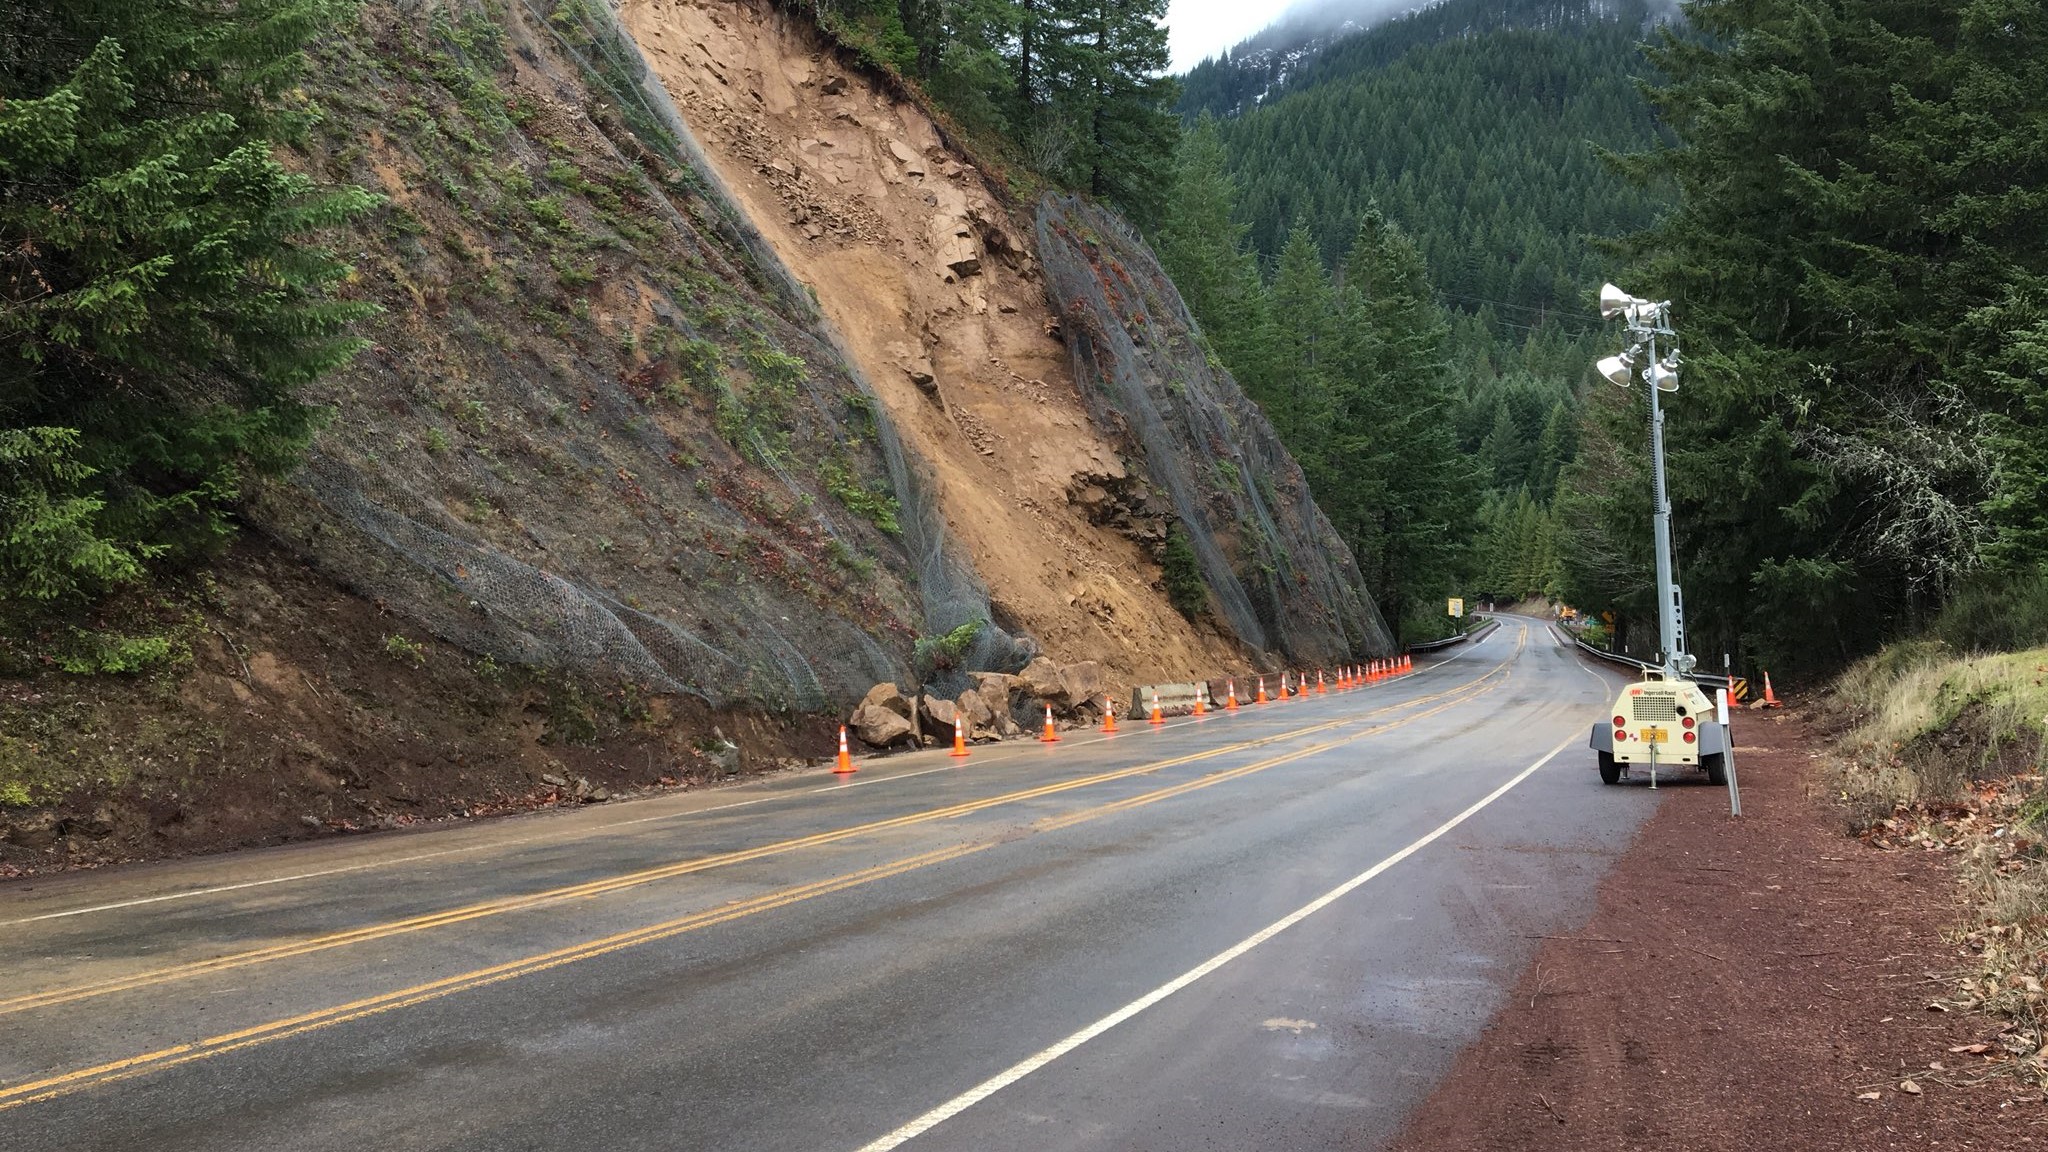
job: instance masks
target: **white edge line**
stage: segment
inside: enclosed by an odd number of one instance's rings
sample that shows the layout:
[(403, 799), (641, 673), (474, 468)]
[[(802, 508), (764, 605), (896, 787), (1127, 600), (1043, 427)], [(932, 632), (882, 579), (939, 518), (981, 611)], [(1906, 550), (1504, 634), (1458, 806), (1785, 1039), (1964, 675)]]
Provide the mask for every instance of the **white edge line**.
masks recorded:
[(858, 1152), (887, 1152), (926, 1132), (1209, 975), (1368, 882), (1459, 826), (1537, 771), (1577, 740), (1576, 735), (1566, 739), (1492, 792), (1415, 841), (1300, 908), (1158, 988), (860, 1148)]

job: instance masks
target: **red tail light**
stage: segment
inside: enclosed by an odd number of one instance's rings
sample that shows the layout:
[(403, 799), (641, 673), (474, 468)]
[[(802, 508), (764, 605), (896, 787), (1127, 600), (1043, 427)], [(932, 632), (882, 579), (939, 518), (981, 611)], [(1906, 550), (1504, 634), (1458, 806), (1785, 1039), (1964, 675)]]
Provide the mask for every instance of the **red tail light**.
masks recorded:
[(1689, 716), (1683, 719), (1682, 724), (1684, 728), (1689, 730), (1695, 727), (1695, 719)]
[(1695, 734), (1689, 730), (1683, 733), (1682, 738), (1684, 742), (1689, 744), (1695, 742), (1696, 738)]
[(1627, 720), (1622, 716), (1617, 715), (1613, 719), (1614, 726), (1618, 728), (1626, 727)]

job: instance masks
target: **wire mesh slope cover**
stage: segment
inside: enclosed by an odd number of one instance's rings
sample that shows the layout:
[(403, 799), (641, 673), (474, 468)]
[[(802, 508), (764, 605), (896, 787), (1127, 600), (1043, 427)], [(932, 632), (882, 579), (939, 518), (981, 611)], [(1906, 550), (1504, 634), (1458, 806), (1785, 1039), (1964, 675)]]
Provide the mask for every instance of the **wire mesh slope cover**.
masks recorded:
[[(411, 180), (407, 209), (420, 223), (398, 242), (390, 265), (413, 281), (452, 285), (424, 311), (392, 274), (369, 281), (387, 309), (365, 328), (378, 347), (316, 389), (336, 414), (293, 483), (262, 492), (249, 511), (263, 528), (402, 620), (493, 659), (624, 679), (725, 704), (816, 712), (852, 701), (878, 680), (910, 681), (918, 638), (981, 624), (960, 666), (999, 668), (1028, 656), (1030, 647), (990, 626), (986, 596), (947, 543), (929, 485), (817, 313), (726, 198), (607, 5), (579, 6), (574, 28), (518, 5), (497, 8), (456, 0), (472, 32), (487, 22), (525, 65), (492, 73), (533, 113), (529, 123), (465, 121), (503, 168), (554, 185), (561, 222), (594, 241), (571, 250), (542, 227), (486, 228), (496, 218), (524, 220), (521, 194), (479, 181), (460, 196), (429, 179)], [(455, 123), (464, 105), (439, 79), (459, 69), (382, 71), (330, 69), (315, 80), (341, 91), (335, 106), (375, 105), (402, 74), (409, 98)], [(400, 173), (446, 168), (447, 133), (386, 131), (375, 160)], [(523, 292), (457, 291), (486, 247), (492, 267), (515, 277)], [(453, 58), (462, 48), (425, 13), (397, 12), (416, 41)], [(550, 262), (587, 261), (583, 275), (558, 281)], [(579, 187), (611, 192), (618, 210), (610, 212)], [(583, 167), (558, 178), (562, 156)]]
[(1096, 422), (1173, 502), (1220, 614), (1248, 646), (1317, 664), (1387, 654), (1392, 640), (1351, 553), (1309, 494), (1305, 477), (1264, 416), (1228, 373), (1209, 362), (1178, 292), (1147, 248), (1115, 214), (1075, 197), (1048, 195), (1040, 202), (1036, 227), (1040, 256), (1075, 362), (1077, 383)]

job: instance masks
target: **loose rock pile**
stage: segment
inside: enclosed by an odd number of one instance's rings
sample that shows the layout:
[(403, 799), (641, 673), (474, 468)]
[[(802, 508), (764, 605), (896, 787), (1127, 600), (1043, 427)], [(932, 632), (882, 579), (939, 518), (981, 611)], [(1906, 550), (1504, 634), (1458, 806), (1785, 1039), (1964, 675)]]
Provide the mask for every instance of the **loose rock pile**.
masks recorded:
[(971, 672), (974, 685), (951, 698), (921, 692), (909, 697), (894, 683), (875, 684), (847, 719), (850, 733), (872, 749), (942, 745), (953, 741), (956, 726), (967, 741), (986, 742), (1025, 735), (1041, 721), (1046, 707), (1067, 724), (1091, 723), (1100, 714), (1105, 687), (1100, 665), (1093, 660), (1061, 665), (1041, 655), (1017, 673)]

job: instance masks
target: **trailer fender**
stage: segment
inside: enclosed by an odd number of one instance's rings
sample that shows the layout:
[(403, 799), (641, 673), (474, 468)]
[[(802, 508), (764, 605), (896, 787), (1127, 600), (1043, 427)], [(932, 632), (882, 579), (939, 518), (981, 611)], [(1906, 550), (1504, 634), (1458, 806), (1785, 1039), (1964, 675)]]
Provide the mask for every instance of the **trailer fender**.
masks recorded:
[(1698, 731), (1698, 750), (1701, 757), (1726, 752), (1729, 745), (1727, 733), (1727, 726), (1713, 722), (1700, 724)]
[(1613, 740), (1612, 729), (1603, 723), (1593, 725), (1589, 743), (1589, 747), (1597, 752), (1613, 753)]

